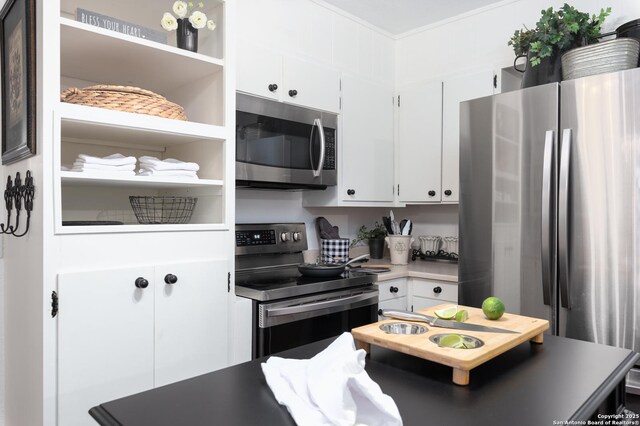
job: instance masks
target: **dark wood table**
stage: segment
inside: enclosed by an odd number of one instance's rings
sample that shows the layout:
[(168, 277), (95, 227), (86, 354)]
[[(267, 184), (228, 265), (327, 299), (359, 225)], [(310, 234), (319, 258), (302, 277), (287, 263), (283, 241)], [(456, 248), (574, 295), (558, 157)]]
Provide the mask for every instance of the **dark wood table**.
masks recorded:
[[(524, 343), (473, 370), (469, 386), (456, 386), (451, 381), (451, 368), (374, 346), (366, 364), (366, 371), (397, 404), (405, 425), (486, 425), (553, 426), (555, 421), (587, 420), (601, 412), (614, 414), (624, 400), (624, 379), (628, 371), (640, 357), (634, 351), (554, 336), (545, 336), (544, 345)], [(102, 425), (143, 426), (208, 425), (295, 425), (286, 409), (276, 402), (263, 376), (260, 365), (266, 358), (252, 361), (99, 405), (89, 412)], [(328, 339), (278, 354), (290, 358), (309, 358), (325, 348), (334, 339)]]

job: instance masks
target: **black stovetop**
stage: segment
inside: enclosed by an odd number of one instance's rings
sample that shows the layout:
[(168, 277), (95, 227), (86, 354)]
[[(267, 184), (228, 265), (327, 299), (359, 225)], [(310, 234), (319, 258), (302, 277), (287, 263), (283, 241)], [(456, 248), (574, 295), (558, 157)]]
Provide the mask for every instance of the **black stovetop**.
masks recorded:
[(377, 276), (351, 270), (335, 277), (327, 278), (314, 278), (301, 275), (296, 266), (282, 267), (248, 271), (236, 271), (235, 287), (237, 296), (245, 297), (258, 301), (268, 301), (338, 290), (371, 284), (377, 280)]

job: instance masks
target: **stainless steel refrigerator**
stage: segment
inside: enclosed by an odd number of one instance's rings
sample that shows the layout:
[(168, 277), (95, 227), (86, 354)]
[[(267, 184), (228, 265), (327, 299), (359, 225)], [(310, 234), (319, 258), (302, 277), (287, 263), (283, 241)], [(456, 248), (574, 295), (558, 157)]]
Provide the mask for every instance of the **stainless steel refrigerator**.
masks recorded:
[[(632, 349), (640, 352), (640, 68), (631, 70), (588, 77), (514, 91), (460, 103), (460, 218), (459, 303), (479, 307), (484, 299), (493, 294), (503, 299), (509, 312), (550, 319), (552, 334)], [(627, 380), (628, 390), (640, 394), (640, 369), (633, 369)]]

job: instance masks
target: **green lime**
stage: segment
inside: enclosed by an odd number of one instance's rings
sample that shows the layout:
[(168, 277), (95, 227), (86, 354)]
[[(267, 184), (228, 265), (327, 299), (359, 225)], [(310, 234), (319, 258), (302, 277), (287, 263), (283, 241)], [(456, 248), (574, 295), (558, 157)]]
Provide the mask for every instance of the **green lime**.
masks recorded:
[(447, 320), (454, 318), (458, 310), (456, 306), (451, 306), (437, 310), (434, 311), (434, 314), (439, 318)]
[(503, 302), (499, 298), (495, 297), (487, 297), (482, 304), (482, 308), (483, 312), (488, 319), (492, 320), (496, 320), (502, 317), (505, 311), (505, 306)]
[(462, 335), (456, 334), (448, 334), (440, 339), (438, 345), (442, 347), (459, 348), (465, 347)]
[(468, 318), (469, 316), (467, 311), (465, 310), (460, 310), (456, 312), (455, 317), (455, 321), (461, 322), (465, 322)]

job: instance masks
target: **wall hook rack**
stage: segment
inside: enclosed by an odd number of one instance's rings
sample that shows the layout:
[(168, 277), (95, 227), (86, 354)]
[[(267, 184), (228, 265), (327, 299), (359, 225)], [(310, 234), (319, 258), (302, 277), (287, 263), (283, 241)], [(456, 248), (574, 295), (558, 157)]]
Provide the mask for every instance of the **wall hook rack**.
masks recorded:
[[(33, 209), (33, 201), (35, 190), (33, 183), (33, 178), (31, 172), (27, 170), (24, 184), (23, 185), (19, 172), (17, 172), (14, 180), (8, 175), (4, 195), (5, 206), (7, 211), (7, 225), (0, 223), (0, 233), (5, 234), (12, 235), (16, 237), (22, 237), (28, 232), (30, 223), (30, 216)], [(23, 204), (27, 215), (26, 220), (26, 226), (24, 232), (18, 234), (17, 232), (20, 225), (20, 215)], [(14, 205), (16, 210), (15, 221), (15, 226), (11, 224), (11, 217)]]

